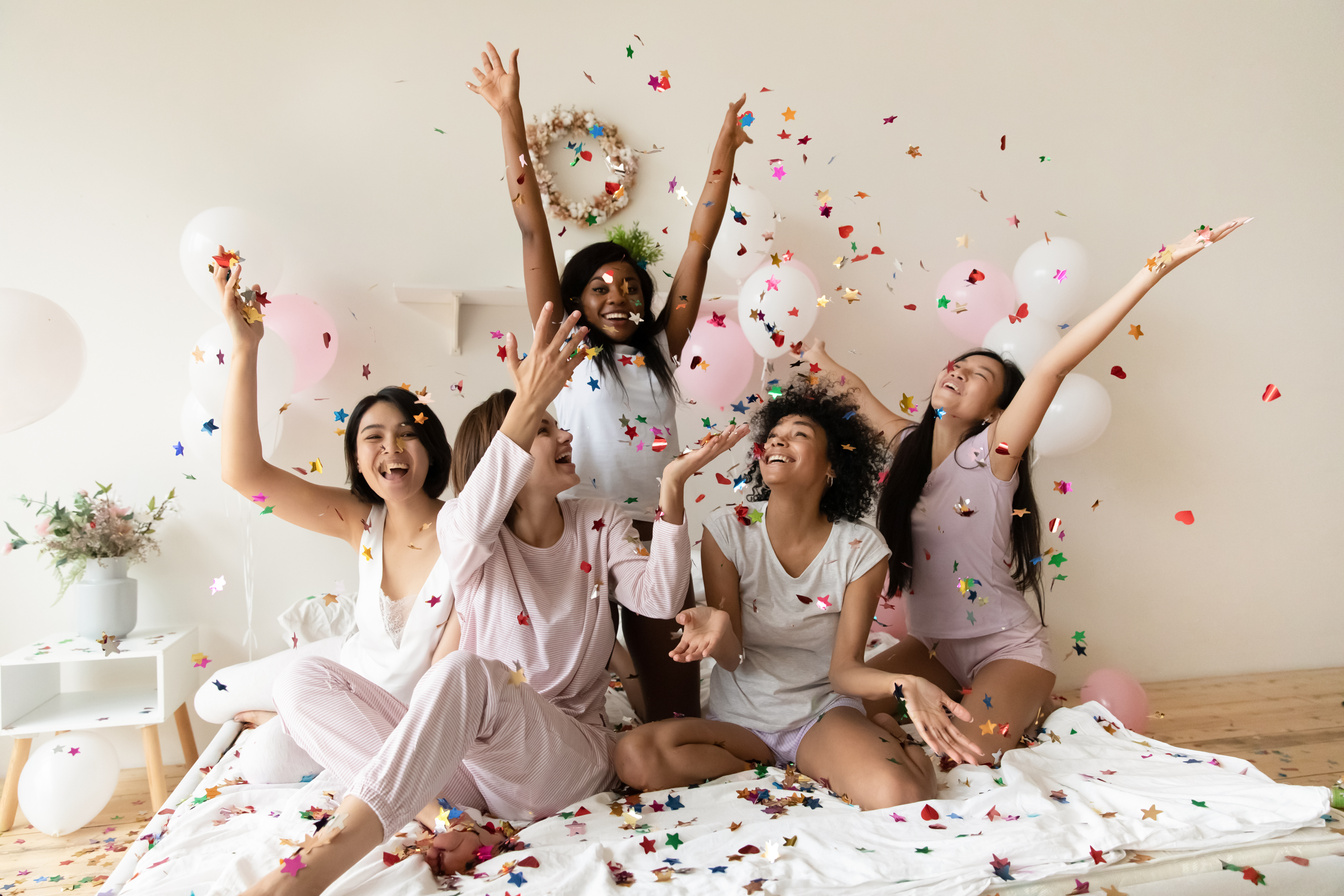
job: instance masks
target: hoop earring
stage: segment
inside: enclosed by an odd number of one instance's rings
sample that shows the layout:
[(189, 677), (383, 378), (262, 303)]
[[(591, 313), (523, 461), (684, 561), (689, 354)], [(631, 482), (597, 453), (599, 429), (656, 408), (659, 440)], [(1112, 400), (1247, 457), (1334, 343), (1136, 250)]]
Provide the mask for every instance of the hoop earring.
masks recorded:
[(833, 473), (828, 473), (826, 477), (827, 487), (833, 485), (835, 477)]

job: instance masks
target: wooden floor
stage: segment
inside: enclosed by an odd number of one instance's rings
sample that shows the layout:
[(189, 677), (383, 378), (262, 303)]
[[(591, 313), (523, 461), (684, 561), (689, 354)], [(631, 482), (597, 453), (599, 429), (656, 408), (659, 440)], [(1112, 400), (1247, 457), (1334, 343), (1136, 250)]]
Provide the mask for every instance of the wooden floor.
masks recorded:
[[(1246, 758), (1273, 779), (1295, 785), (1334, 785), (1344, 772), (1344, 668), (1146, 684), (1152, 712), (1147, 734), (1172, 745)], [(156, 807), (149, 805), (148, 786), (142, 769), (124, 770), (112, 801), (91, 825), (65, 838), (52, 838), (29, 827), (20, 813), (13, 829), (0, 835), (0, 896), (48, 894), (76, 890), (93, 894), (117, 864), (127, 846), (135, 841)], [(185, 774), (185, 766), (165, 767), (170, 791)], [(1065, 706), (1078, 702), (1078, 691), (1059, 694)]]

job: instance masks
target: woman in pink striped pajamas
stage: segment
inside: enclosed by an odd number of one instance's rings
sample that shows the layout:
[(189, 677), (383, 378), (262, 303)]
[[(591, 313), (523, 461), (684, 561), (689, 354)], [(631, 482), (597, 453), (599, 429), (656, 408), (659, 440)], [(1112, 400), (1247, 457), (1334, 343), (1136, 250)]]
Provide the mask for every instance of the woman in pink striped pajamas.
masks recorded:
[[(683, 485), (695, 471), (742, 439), (747, 426), (710, 438), (696, 450), (674, 459), (663, 471), (660, 494), (661, 514), (646, 553), (621, 506), (601, 499), (556, 499), (576, 482), (568, 435), (545, 411), (583, 355), (575, 312), (550, 340), (540, 336), (551, 310), (548, 302), (539, 319), (531, 352), (520, 362), (510, 333), (506, 359), (519, 390), (498, 393), (470, 412), (459, 431), (453, 473), (459, 496), (444, 509), (456, 607), (450, 625), (460, 629), (460, 648), (425, 673), (407, 706), (354, 672), (319, 658), (302, 662), (276, 687), (280, 715), (300, 745), (350, 783), (332, 824), (325, 825), (315, 843), (285, 860), (291, 872), (276, 868), (247, 893), (317, 893), (414, 816), (433, 825), (435, 798), (509, 818), (541, 817), (618, 783), (612, 760), (614, 737), (601, 716), (614, 633), (607, 600), (613, 598), (641, 614), (670, 619), (680, 608), (689, 581), (689, 542), (684, 517)], [(463, 870), (483, 843), (471, 824), (437, 835), (432, 860), (442, 870)]]

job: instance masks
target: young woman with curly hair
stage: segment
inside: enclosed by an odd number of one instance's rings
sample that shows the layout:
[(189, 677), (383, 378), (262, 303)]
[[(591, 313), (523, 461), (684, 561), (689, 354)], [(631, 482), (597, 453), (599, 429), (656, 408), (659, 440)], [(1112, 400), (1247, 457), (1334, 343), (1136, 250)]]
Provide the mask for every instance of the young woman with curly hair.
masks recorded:
[(922, 735), (926, 726), (957, 736), (941, 706), (960, 716), (967, 713), (931, 683), (912, 676), (887, 673), (865, 666), (863, 652), (885, 573), (888, 550), (879, 533), (858, 520), (869, 509), (884, 458), (881, 438), (864, 420), (851, 397), (800, 384), (766, 405), (752, 422), (756, 449), (750, 477), (754, 487), (749, 503), (715, 512), (705, 524), (702, 552), (707, 606), (682, 611), (676, 618), (685, 630), (671, 657), (690, 664), (710, 655), (716, 660), (705, 719), (663, 719), (625, 734), (616, 749), (617, 772), (628, 783), (645, 791), (685, 785), (751, 768), (755, 763), (790, 764), (867, 810), (933, 797), (935, 785), (931, 764), (919, 747), (909, 744), (890, 715), (868, 720), (861, 699), (881, 698), (900, 688)]

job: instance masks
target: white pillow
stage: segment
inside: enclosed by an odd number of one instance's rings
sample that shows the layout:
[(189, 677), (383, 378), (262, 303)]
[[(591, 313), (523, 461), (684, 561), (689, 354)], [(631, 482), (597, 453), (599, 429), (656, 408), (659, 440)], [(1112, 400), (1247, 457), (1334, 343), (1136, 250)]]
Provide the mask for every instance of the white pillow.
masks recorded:
[(335, 636), (345, 636), (355, 628), (354, 610), (356, 595), (327, 593), (320, 595), (314, 595), (298, 600), (276, 618), (284, 633), (285, 648), (292, 648)]

